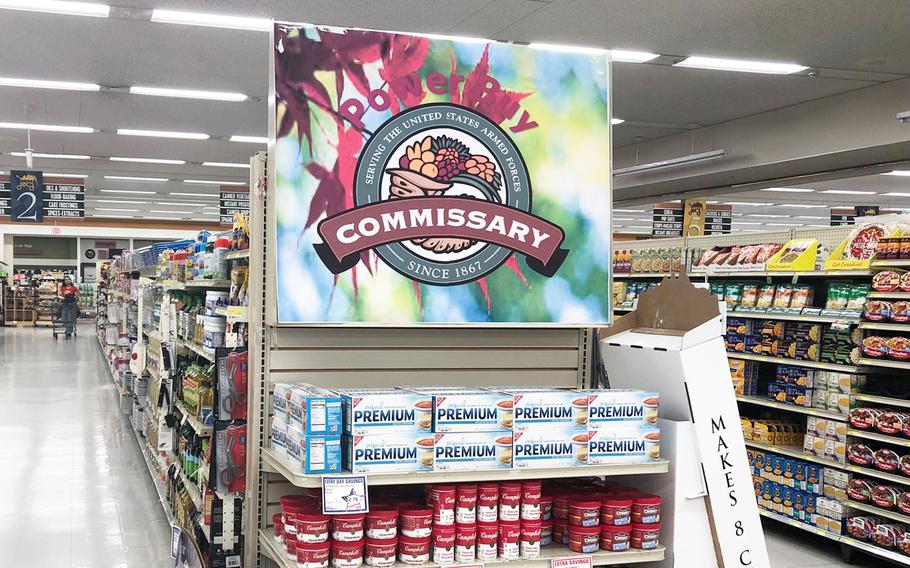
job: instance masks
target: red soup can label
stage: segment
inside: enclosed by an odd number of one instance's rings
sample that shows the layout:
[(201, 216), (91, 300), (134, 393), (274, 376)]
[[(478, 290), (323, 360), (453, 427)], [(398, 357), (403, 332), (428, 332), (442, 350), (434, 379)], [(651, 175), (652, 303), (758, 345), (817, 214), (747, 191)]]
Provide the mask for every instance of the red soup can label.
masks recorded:
[(435, 564), (449, 564), (454, 563), (455, 557), (455, 539), (456, 537), (455, 526), (449, 527), (434, 527), (432, 536), (433, 540), (433, 560)]
[(477, 532), (476, 555), (477, 560), (486, 562), (497, 559), (498, 536), (499, 530), (498, 524), (494, 522), (489, 524), (481, 523), (477, 523)]
[(296, 559), (299, 568), (327, 568), (329, 561), (329, 552), (330, 546), (328, 542), (322, 543), (310, 543), (298, 542), (296, 550)]
[(478, 485), (477, 504), (477, 522), (482, 523), (493, 523), (497, 522), (498, 518), (499, 485), (495, 483), (483, 483)]
[(430, 558), (430, 537), (419, 538), (401, 537), (399, 540), (399, 559), (402, 563), (412, 565), (420, 565), (428, 563)]
[(541, 538), (541, 521), (522, 521), (520, 531), (520, 556), (523, 558), (536, 558), (540, 556)]
[(510, 522), (520, 520), (521, 484), (517, 483), (500, 483), (499, 514), (500, 521)]
[(512, 522), (500, 522), (499, 527), (499, 532), (498, 555), (501, 560), (513, 560), (518, 558), (520, 553), (520, 525), (517, 520)]

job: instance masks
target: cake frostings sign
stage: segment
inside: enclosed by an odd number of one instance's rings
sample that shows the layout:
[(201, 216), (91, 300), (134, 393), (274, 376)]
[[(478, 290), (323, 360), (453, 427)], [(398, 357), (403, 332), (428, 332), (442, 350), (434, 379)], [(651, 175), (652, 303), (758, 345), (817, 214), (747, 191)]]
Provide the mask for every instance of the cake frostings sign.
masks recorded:
[(498, 43), (480, 44), (392, 33), (277, 24), (275, 34), (277, 264), (279, 321), (288, 323), (355, 322), (487, 322), (594, 323), (606, 321), (609, 308), (609, 126), (606, 58), (585, 53), (551, 52)]

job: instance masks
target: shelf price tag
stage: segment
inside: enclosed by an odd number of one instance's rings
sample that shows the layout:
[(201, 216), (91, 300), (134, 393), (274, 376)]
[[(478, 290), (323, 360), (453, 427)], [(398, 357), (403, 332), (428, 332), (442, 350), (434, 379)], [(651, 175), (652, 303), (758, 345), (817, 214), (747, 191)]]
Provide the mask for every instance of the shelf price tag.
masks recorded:
[(322, 492), (323, 514), (365, 513), (369, 511), (369, 507), (367, 487), (367, 477), (363, 475), (324, 475), (322, 479)]
[(181, 528), (173, 524), (171, 527), (172, 532), (171, 541), (171, 556), (176, 559), (178, 556), (180, 548), (180, 543), (182, 532)]
[(551, 568), (592, 568), (593, 564), (592, 557), (589, 555), (581, 555), (583, 556), (578, 556), (559, 558), (555, 558), (551, 560)]

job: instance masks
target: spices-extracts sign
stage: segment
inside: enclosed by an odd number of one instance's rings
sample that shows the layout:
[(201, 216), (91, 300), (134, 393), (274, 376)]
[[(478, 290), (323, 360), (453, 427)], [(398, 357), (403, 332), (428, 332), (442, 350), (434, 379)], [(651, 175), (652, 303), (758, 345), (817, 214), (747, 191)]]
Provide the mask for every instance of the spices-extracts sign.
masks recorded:
[(610, 202), (608, 64), (604, 55), (541, 50), (493, 42), (481, 44), (403, 34), (276, 23), (274, 41), (276, 116), (274, 169), (277, 236), (277, 314), (280, 323), (597, 323), (609, 318)]

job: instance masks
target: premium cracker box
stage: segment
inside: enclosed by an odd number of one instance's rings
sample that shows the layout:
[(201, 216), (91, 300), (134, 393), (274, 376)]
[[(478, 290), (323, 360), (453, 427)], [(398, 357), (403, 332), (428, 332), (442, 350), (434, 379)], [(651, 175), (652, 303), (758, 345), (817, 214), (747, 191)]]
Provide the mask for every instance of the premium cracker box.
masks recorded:
[(362, 434), (422, 432), (430, 432), (432, 427), (432, 396), (402, 389), (352, 389), (337, 391), (343, 402), (344, 434)]
[(432, 471), (434, 467), (434, 434), (427, 432), (383, 432), (371, 434), (346, 434), (343, 438), (343, 462), (345, 470), (356, 473), (408, 472), (423, 471)]
[(466, 471), (494, 469), (511, 469), (513, 462), (513, 438), (511, 432), (451, 432), (434, 434), (435, 450), (434, 471)]

